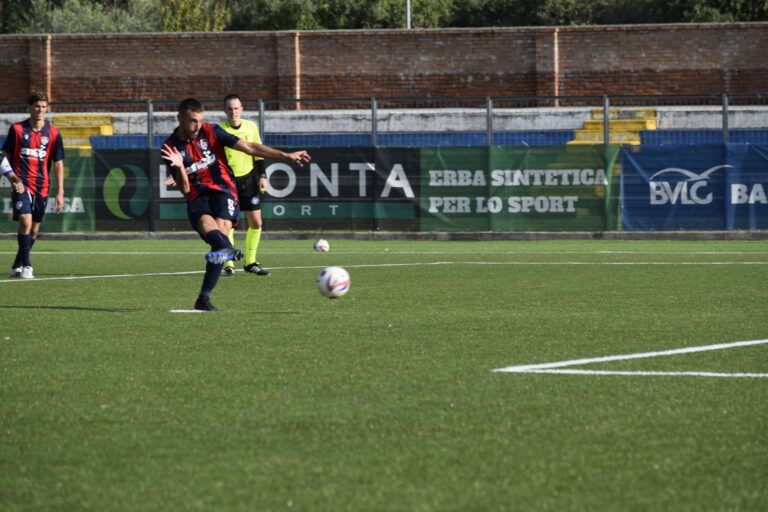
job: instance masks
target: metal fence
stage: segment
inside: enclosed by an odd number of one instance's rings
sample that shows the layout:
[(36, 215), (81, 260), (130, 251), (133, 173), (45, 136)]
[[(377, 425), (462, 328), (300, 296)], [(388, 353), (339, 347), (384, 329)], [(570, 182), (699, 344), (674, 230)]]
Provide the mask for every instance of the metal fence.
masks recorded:
[[(768, 145), (768, 95), (750, 95), (443, 98), (353, 98), (285, 100), (244, 98), (246, 118), (258, 120), (265, 144), (277, 147), (303, 147), (311, 150), (316, 169), (314, 179), (302, 174), (300, 197), (275, 195), (264, 215), (273, 229), (379, 229), (415, 230), (446, 229), (429, 210), (434, 200), (474, 197), (469, 204), (478, 209), (497, 197), (486, 190), (457, 194), (432, 183), (427, 171), (470, 172), (463, 169), (490, 169), (491, 155), (500, 155), (513, 163), (508, 154), (535, 153), (540, 157), (539, 169), (598, 169), (606, 152), (628, 152), (636, 148), (595, 145), (605, 140), (616, 142), (616, 126), (636, 124), (636, 140), (617, 140), (621, 144), (656, 146), (674, 144), (737, 142)], [(182, 196), (164, 185), (165, 173), (157, 149), (175, 127), (178, 100), (141, 102), (53, 104), (49, 117), (61, 130), (68, 121), (76, 132), (79, 120), (99, 117), (108, 121), (111, 134), (91, 135), (86, 140), (93, 149), (67, 151), (67, 169), (69, 209), (58, 226), (47, 221), (47, 230), (165, 230), (188, 229)], [(579, 224), (580, 229), (616, 229), (597, 214), (617, 210), (619, 187), (593, 182), (586, 187), (595, 195), (580, 202), (593, 205), (592, 225)], [(396, 205), (381, 193), (394, 169), (413, 172), (414, 195)], [(338, 184), (352, 192), (325, 197), (313, 195), (311, 182), (320, 184), (319, 176), (335, 166), (345, 169)], [(0, 144), (10, 124), (28, 117), (26, 104), (0, 105)], [(509, 226), (497, 215), (488, 215), (486, 229), (569, 229), (575, 226), (553, 216), (552, 225)], [(207, 122), (218, 123), (225, 119), (222, 100), (204, 100)], [(276, 191), (287, 190), (288, 172), (280, 169), (269, 181)], [(597, 155), (598, 163), (566, 163), (585, 152)], [(508, 197), (538, 197), (538, 190), (509, 192)], [(368, 178), (369, 168), (358, 170), (360, 162), (373, 163), (375, 172)], [(564, 145), (576, 141), (593, 147), (573, 148)], [(751, 188), (756, 197), (765, 190), (762, 183)], [(10, 198), (2, 194), (6, 213), (10, 212)], [(65, 144), (74, 145), (75, 135), (64, 135)], [(328, 200), (343, 210), (344, 214), (331, 211)], [(683, 151), (668, 147), (670, 158)], [(315, 213), (303, 219), (305, 206)], [(0, 190), (10, 186), (0, 179)], [(563, 194), (557, 190), (550, 195), (557, 198)]]
[[(581, 129), (586, 122), (598, 121), (602, 133), (594, 135), (593, 144), (606, 140), (622, 143), (611, 136), (612, 125), (627, 119), (627, 113), (652, 108), (659, 113), (654, 128), (640, 131), (640, 144), (715, 142), (768, 143), (768, 94), (715, 94), (710, 95), (588, 96), (410, 98), (339, 98), (279, 99), (243, 98), (247, 110), (243, 117), (257, 120), (265, 142), (277, 146), (398, 146), (561, 145), (574, 139), (574, 131)], [(177, 100), (149, 100), (140, 102), (52, 103), (50, 115), (56, 125), (56, 116), (64, 114), (110, 114), (114, 117), (112, 139), (96, 140), (94, 145), (105, 144), (109, 147), (154, 147), (174, 128)], [(0, 137), (7, 132), (7, 126), (27, 112), (24, 104), (0, 104)], [(208, 122), (219, 122), (224, 119), (222, 100), (204, 99)]]

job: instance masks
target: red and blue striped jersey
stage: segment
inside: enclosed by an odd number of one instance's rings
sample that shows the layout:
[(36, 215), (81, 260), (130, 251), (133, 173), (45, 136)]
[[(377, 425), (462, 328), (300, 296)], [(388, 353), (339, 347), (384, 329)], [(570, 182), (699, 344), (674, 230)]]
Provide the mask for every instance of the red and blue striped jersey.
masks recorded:
[(64, 160), (64, 150), (62, 138), (58, 129), (46, 120), (41, 131), (34, 131), (31, 126), (30, 121), (26, 120), (12, 125), (2, 148), (5, 152), (13, 170), (22, 181), (26, 189), (32, 194), (47, 197), (50, 184), (49, 172), (54, 162)]
[[(190, 191), (186, 199), (191, 202), (202, 193), (209, 190), (228, 192), (233, 198), (237, 199), (237, 190), (233, 173), (228, 163), (224, 148), (233, 146), (241, 139), (228, 133), (218, 126), (203, 122), (195, 140), (188, 142), (178, 137), (178, 127), (173, 133), (163, 144), (176, 147), (182, 154), (190, 185)], [(166, 164), (170, 166), (170, 162), (163, 159)]]

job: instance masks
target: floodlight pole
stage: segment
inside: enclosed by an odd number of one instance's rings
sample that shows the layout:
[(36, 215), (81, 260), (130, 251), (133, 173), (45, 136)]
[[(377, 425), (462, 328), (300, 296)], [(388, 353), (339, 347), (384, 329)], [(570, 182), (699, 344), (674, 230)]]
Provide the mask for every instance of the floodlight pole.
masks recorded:
[(406, 27), (407, 29), (411, 29), (411, 2), (410, 0), (406, 0)]

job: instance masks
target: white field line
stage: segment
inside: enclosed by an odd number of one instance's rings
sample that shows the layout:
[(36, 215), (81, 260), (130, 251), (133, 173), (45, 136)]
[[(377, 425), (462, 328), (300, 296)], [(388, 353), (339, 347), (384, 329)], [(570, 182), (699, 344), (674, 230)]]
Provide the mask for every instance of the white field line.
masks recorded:
[[(201, 251), (36, 251), (31, 254), (38, 255), (179, 255), (202, 254)], [(0, 254), (5, 255), (13, 255), (17, 254), (17, 251), (0, 251)]]
[(686, 371), (675, 372), (669, 371), (622, 371), (600, 370), (559, 369), (542, 369), (540, 370), (532, 370), (519, 373), (556, 374), (585, 375), (609, 375), (632, 376), (692, 376), (707, 377), (730, 378), (768, 378), (768, 374), (758, 373), (730, 373), (708, 372)]
[(29, 283), (45, 281), (79, 280), (94, 279), (121, 278), (141, 277), (162, 276), (172, 276), (196, 274), (203, 274), (205, 270), (200, 270), (198, 271), (172, 272), (158, 273), (124, 274), (96, 275), (67, 276), (49, 277), (37, 277), (33, 279), (29, 279), (11, 278), (0, 280), (0, 285), (11, 283), (19, 283), (24, 282)]
[(743, 265), (768, 265), (768, 261), (742, 261), (744, 262), (736, 261), (700, 262), (589, 262), (567, 261), (561, 262), (457, 262), (455, 263), (486, 265)]
[[(718, 262), (582, 262), (576, 261), (554, 262), (494, 262), (472, 261), (444, 261), (439, 262), (388, 263), (376, 264), (336, 264), (348, 268), (373, 268), (454, 265), (521, 265), (525, 266), (560, 265), (768, 265), (768, 261), (760, 262), (730, 262), (726, 261)], [(72, 280), (118, 278), (188, 275), (204, 273), (203, 269), (198, 271), (164, 272), (125, 274), (92, 275), (47, 277), (40, 277), (28, 280), (15, 278), (0, 279), (0, 285), (11, 283)], [(329, 265), (327, 263), (319, 265), (281, 267), (268, 267), (273, 270), (322, 269)]]
[(578, 370), (571, 369), (567, 370), (555, 370), (558, 368), (624, 360), (659, 357), (727, 349), (746, 346), (768, 344), (768, 339), (742, 341), (651, 352), (617, 355), (526, 365), (510, 366), (493, 370), (495, 372), (518, 373), (549, 373), (572, 374), (605, 375), (665, 375), (684, 376), (688, 375), (722, 377), (768, 377), (768, 374), (758, 373), (751, 374), (743, 373), (679, 372), (618, 371)]
[[(611, 251), (607, 250), (585, 251), (554, 251), (514, 250), (483, 251), (463, 250), (437, 251), (398, 251), (386, 249), (381, 250), (361, 251), (331, 251), (335, 254), (353, 255), (360, 254), (401, 254), (414, 255), (423, 254), (427, 255), (432, 254), (533, 254), (543, 255), (548, 254), (567, 254), (588, 255), (592, 254), (605, 255), (660, 255), (758, 255), (762, 256), (768, 255), (767, 251)], [(195, 251), (39, 251), (35, 250), (33, 254), (40, 255), (181, 255), (188, 255), (201, 254), (201, 250)], [(295, 255), (310, 252), (309, 250), (295, 250), (291, 251), (271, 251), (267, 253), (276, 255), (287, 254)], [(15, 255), (18, 251), (0, 251), (0, 255)]]

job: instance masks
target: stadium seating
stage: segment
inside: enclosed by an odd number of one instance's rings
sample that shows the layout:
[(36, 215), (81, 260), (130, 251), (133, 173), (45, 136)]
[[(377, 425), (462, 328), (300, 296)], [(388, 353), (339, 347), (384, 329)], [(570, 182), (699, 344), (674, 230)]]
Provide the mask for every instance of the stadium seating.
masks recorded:
[(50, 122), (59, 129), (63, 139), (68, 147), (82, 147), (86, 148), (91, 147), (90, 137), (94, 135), (109, 136), (113, 134), (112, 117), (107, 114), (68, 114), (64, 115), (53, 115)]
[[(612, 143), (628, 145), (637, 145), (641, 144), (640, 131), (656, 130), (656, 111), (652, 109), (622, 109), (610, 108), (609, 113), (609, 141)], [(567, 144), (589, 144), (602, 143), (604, 139), (604, 114), (603, 109), (592, 109), (591, 114), (591, 119), (584, 122), (582, 129), (575, 130), (575, 139)]]

